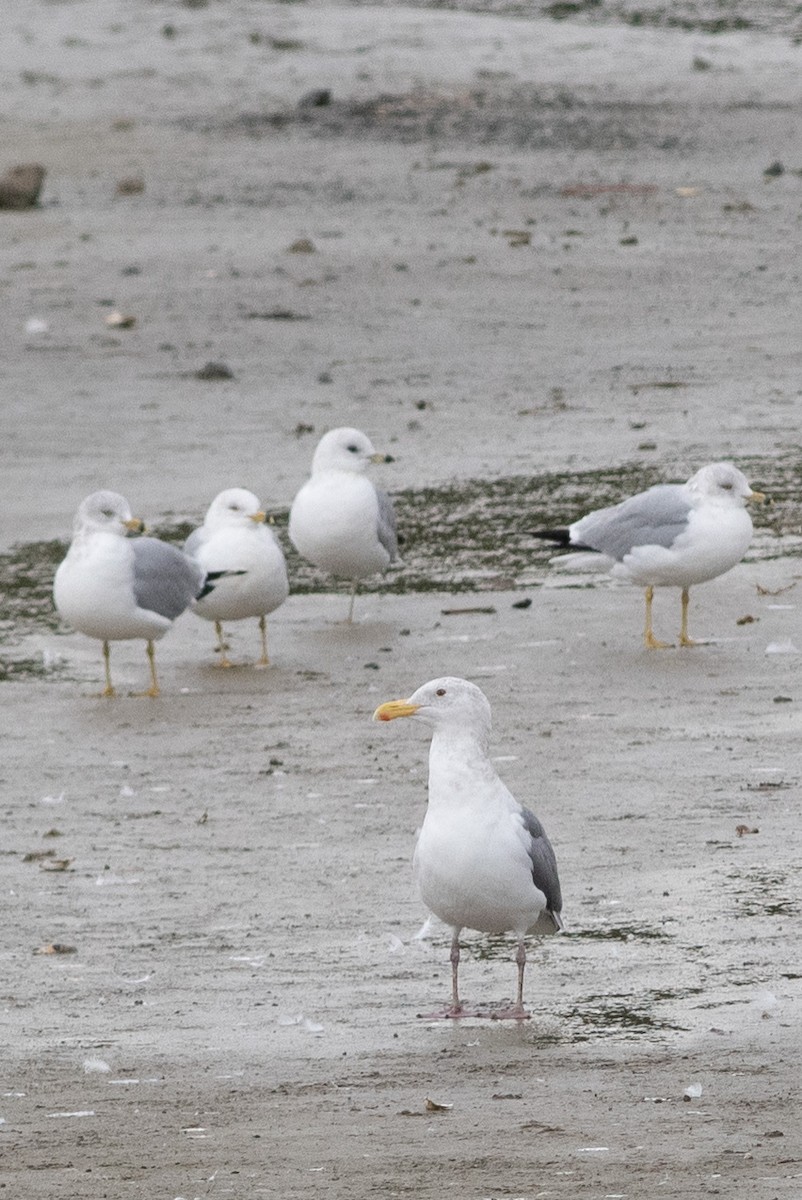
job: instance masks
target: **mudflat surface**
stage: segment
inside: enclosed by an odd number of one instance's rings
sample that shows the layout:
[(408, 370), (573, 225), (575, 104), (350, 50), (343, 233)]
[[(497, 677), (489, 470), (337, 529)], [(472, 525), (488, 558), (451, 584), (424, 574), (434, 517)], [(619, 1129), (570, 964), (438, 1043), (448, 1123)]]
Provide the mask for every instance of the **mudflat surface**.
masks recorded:
[[(180, 1197), (562, 1197), (566, 1200), (723, 1195), (796, 1200), (802, 1186), (799, 1086), (799, 354), (800, 55), (792, 9), (775, 6), (618, 9), (577, 5), (564, 21), (504, 4), (495, 12), (308, 4), (32, 3), (9, 4), (1, 166), (39, 160), (49, 171), (38, 210), (0, 214), (2, 253), (4, 556), (2, 838), (0, 1181), (15, 1200)], [(215, 669), (209, 626), (186, 615), (158, 647), (164, 696), (156, 702), (130, 696), (147, 678), (142, 646), (114, 647), (118, 700), (101, 702), (98, 646), (57, 628), (47, 608), (47, 578), (80, 498), (101, 485), (125, 492), (137, 513), (167, 528), (198, 518), (220, 487), (247, 485), (281, 516), (305, 476), (317, 436), (340, 423), (360, 426), (397, 460), (380, 471), (407, 527), (406, 567), (359, 600), (357, 625), (342, 626), (347, 597), (293, 566), (298, 590), (271, 621), (272, 668), (255, 671), (256, 628), (232, 628), (233, 671)], [(473, 678), (492, 700), (499, 772), (543, 820), (558, 851), (568, 932), (530, 949), (527, 1023), (427, 1020), (449, 993), (448, 931), (427, 919), (411, 884), (410, 857), (425, 803), (427, 737), (415, 724), (371, 725), (372, 708), (441, 673)], [(639, 591), (551, 572), (526, 530), (727, 456), (775, 496), (743, 565), (693, 593), (690, 629), (708, 645), (650, 655), (641, 649)], [(511, 942), (466, 934), (462, 973), (466, 1000), (496, 1004), (511, 995), (515, 974)], [(679, 598), (666, 591), (655, 604), (658, 634), (677, 633)], [(231, 380), (196, 378), (208, 361), (226, 363)], [(113, 310), (137, 318), (130, 329), (105, 324)], [(750, 24), (711, 34), (722, 13)], [(303, 99), (330, 88), (327, 106)]]

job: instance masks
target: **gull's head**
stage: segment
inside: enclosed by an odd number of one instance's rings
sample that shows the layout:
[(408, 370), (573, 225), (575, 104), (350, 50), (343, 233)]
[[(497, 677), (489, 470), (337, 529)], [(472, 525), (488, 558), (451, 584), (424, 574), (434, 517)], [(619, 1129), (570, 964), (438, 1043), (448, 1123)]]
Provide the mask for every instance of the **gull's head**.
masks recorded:
[(741, 471), (729, 462), (715, 462), (702, 468), (688, 481), (687, 488), (698, 496), (710, 499), (715, 499), (741, 507), (749, 501), (761, 503), (767, 498), (763, 493), (753, 491), (746, 478)]
[(248, 490), (240, 488), (230, 488), (219, 493), (212, 502), (205, 517), (204, 524), (207, 529), (214, 531), (220, 528), (241, 526), (248, 527), (253, 523), (263, 523), (267, 517), (261, 508), (257, 496)]
[(393, 700), (379, 706), (373, 714), (374, 721), (390, 721), (400, 717), (413, 717), (421, 720), (435, 729), (452, 729), (472, 733), (484, 741), (489, 734), (491, 725), (491, 712), (489, 703), (483, 692), (473, 683), (458, 677), (443, 677), (431, 681), (421, 686), (407, 700)]
[(392, 457), (376, 451), (368, 437), (359, 430), (348, 427), (341, 427), (329, 431), (320, 441), (316, 449), (312, 464), (312, 474), (330, 470), (347, 471), (359, 473), (364, 472), (371, 463), (392, 462)]
[(99, 531), (110, 532), (125, 536), (130, 532), (142, 532), (145, 524), (138, 518), (132, 517), (130, 506), (122, 495), (111, 491), (102, 490), (92, 494), (82, 501), (77, 511), (74, 523), (75, 532), (94, 532)]

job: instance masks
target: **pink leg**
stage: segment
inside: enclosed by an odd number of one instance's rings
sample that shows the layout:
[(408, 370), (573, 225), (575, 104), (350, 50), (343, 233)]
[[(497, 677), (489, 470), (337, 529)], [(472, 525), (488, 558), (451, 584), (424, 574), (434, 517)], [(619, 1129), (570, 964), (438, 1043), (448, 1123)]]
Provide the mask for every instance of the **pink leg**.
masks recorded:
[(524, 974), (526, 962), (526, 951), (525, 940), (522, 936), (518, 942), (516, 957), (518, 972), (516, 1002), (511, 1008), (487, 1014), (494, 1020), (507, 1019), (525, 1020), (530, 1019), (530, 1015), (523, 1006), (523, 992)]
[(426, 1019), (458, 1019), (462, 1017), (481, 1015), (477, 1013), (465, 1010), (459, 998), (458, 985), (458, 971), (460, 956), (459, 936), (460, 930), (456, 929), (453, 934), (451, 946), (450, 958), (452, 970), (452, 998), (450, 1007), (433, 1013), (418, 1015)]

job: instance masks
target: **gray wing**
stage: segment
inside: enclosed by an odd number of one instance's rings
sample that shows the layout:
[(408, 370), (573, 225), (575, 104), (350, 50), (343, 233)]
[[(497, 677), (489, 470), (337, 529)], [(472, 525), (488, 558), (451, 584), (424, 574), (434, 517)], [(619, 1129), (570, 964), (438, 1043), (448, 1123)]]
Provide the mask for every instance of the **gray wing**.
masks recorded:
[(199, 594), (203, 585), (204, 574), (201, 568), (178, 549), (154, 538), (143, 537), (131, 542), (134, 558), (133, 590), (137, 606), (173, 620), (178, 617)]
[(536, 886), (546, 897), (548, 913), (553, 917), (555, 927), (559, 929), (563, 926), (559, 916), (562, 908), (562, 899), (555, 855), (551, 844), (539, 819), (528, 809), (522, 807), (522, 817), (525, 828), (530, 835), (529, 853), (532, 864), (532, 878)]
[(591, 513), (571, 526), (571, 545), (577, 548), (581, 546), (598, 551), (620, 561), (635, 547), (645, 545), (671, 547), (678, 536), (685, 531), (692, 508), (683, 485), (656, 485), (618, 505)]
[(398, 556), (398, 546), (396, 516), (392, 501), (388, 494), (380, 489), (376, 489), (378, 504), (378, 527), (377, 531), (380, 542), (389, 553), (391, 562), (396, 560)]

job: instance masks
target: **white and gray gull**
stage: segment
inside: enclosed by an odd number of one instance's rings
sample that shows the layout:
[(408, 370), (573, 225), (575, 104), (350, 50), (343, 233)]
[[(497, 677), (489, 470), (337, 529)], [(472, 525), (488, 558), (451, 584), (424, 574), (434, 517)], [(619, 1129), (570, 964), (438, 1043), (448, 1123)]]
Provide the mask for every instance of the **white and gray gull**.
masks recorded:
[(102, 641), (106, 684), (102, 696), (115, 696), (110, 669), (110, 641), (145, 639), (152, 683), (145, 695), (159, 696), (154, 644), (186, 608), (212, 586), (215, 579), (175, 547), (152, 537), (128, 538), (128, 534), (143, 530), (143, 521), (133, 517), (127, 500), (118, 493), (104, 490), (93, 493), (82, 502), (75, 517), (73, 538), (66, 556), (57, 569), (54, 581), (54, 601), (59, 614), (79, 632)]
[(669, 648), (670, 644), (657, 640), (652, 628), (652, 605), (655, 586), (680, 587), (682, 610), (679, 643), (683, 648), (700, 644), (688, 636), (689, 587), (722, 575), (740, 562), (749, 546), (753, 531), (752, 521), (744, 506), (748, 501), (764, 502), (764, 494), (753, 491), (742, 472), (728, 462), (715, 462), (700, 469), (684, 484), (659, 484), (616, 505), (589, 513), (566, 528), (538, 531), (533, 534), (579, 553), (551, 560), (556, 564), (600, 570), (645, 587), (646, 607), (644, 642), (649, 649)]
[(353, 620), (354, 602), (359, 580), (385, 570), (391, 563), (399, 561), (395, 513), (389, 496), (374, 486), (364, 473), (371, 463), (392, 462), (391, 456), (376, 452), (369, 438), (357, 429), (343, 427), (330, 430), (320, 441), (314, 454), (310, 479), (299, 490), (291, 506), (288, 535), (299, 553), (319, 568), (352, 583), (348, 622)]
[(453, 1018), (484, 1013), (465, 1010), (458, 991), (459, 935), (464, 927), (492, 934), (511, 932), (518, 938), (516, 1003), (509, 1009), (487, 1015), (526, 1019), (523, 997), (527, 934), (549, 934), (561, 930), (562, 899), (554, 851), (538, 818), (514, 798), (497, 773), (488, 755), (491, 720), (490, 706), (481, 689), (463, 678), (443, 677), (424, 684), (406, 700), (389, 701), (377, 707), (373, 718), (382, 722), (410, 716), (431, 726), (428, 805), (415, 850), (414, 869), (422, 900), (431, 911), (452, 928), (452, 995), (450, 1007), (440, 1015)]
[(255, 494), (243, 488), (230, 488), (219, 493), (211, 503), (202, 526), (192, 532), (184, 545), (185, 553), (206, 572), (221, 575), (214, 588), (193, 602), (193, 610), (198, 616), (214, 623), (218, 639), (219, 667), (231, 667), (221, 622), (258, 618), (261, 641), (261, 656), (255, 664), (259, 667), (268, 666), (266, 616), (276, 610), (287, 598), (289, 591), (286, 564), (282, 550), (269, 526), (265, 524), (266, 516)]

